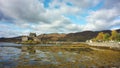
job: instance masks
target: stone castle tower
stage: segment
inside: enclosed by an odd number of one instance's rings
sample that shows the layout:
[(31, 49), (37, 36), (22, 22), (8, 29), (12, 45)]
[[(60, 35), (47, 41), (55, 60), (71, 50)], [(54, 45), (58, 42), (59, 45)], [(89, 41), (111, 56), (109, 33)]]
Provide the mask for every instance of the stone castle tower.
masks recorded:
[(40, 42), (40, 39), (38, 39), (36, 33), (30, 33), (29, 36), (23, 36), (22, 39), (23, 42), (31, 40), (34, 41)]
[(29, 37), (36, 37), (36, 33), (31, 33), (30, 32)]

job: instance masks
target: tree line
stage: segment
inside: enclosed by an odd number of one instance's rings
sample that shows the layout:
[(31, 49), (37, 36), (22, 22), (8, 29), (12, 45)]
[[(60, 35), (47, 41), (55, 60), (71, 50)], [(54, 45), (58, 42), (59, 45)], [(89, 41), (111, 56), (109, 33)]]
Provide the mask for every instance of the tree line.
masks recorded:
[(120, 41), (120, 33), (119, 33), (115, 30), (114, 30), (109, 34), (110, 33), (106, 33), (102, 32), (98, 33), (98, 35), (94, 38), (91, 40), (98, 41), (111, 41), (109, 40), (116, 41)]

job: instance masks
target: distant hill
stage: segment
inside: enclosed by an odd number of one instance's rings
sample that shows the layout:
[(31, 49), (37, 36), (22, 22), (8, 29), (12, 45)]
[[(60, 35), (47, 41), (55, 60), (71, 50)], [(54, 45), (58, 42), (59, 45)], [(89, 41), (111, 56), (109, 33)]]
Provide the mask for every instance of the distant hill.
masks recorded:
[(115, 30), (120, 33), (120, 29)]
[(21, 41), (21, 36), (17, 37), (7, 38), (2, 37), (4, 38), (0, 38), (0, 42), (16, 42)]
[[(111, 34), (111, 30), (103, 30), (101, 31), (86, 31), (74, 33), (70, 33), (65, 36), (65, 40), (68, 41), (81, 42), (83, 41), (84, 43), (84, 41), (89, 40), (96, 37), (97, 36), (99, 32), (102, 32)], [(120, 29), (115, 30), (119, 33), (120, 33)]]
[[(99, 32), (109, 33), (110, 35), (111, 31), (112, 30), (103, 30), (101, 31), (86, 31), (73, 33), (65, 34), (54, 33), (48, 34), (42, 34), (37, 36), (38, 38), (44, 41), (68, 41), (77, 42), (81, 42), (92, 39), (92, 38), (96, 37)], [(21, 41), (21, 37), (23, 36), (18, 36), (20, 37), (8, 38), (0, 38), (0, 42), (14, 42)], [(115, 30), (120, 33), (120, 29)]]
[(70, 33), (65, 36), (65, 40), (68, 41), (72, 41), (76, 42), (89, 40), (90, 39), (94, 37), (98, 34), (98, 32), (88, 31), (82, 31), (84, 32), (71, 33)]
[[(38, 36), (38, 38), (43, 38), (43, 40), (54, 41), (67, 41), (78, 42), (82, 42), (83, 40), (83, 42), (87, 40), (89, 40), (97, 36), (99, 32), (102, 32), (111, 34), (111, 30), (104, 30), (100, 31), (86, 31), (73, 33), (65, 34), (51, 33), (53, 34), (43, 34)], [(116, 30), (116, 31), (120, 33), (120, 29)]]
[(49, 34), (43, 34), (36, 36), (40, 39), (43, 40), (47, 40), (50, 41), (48, 40), (53, 41), (58, 41), (60, 39), (65, 37), (67, 35), (65, 34), (53, 33)]

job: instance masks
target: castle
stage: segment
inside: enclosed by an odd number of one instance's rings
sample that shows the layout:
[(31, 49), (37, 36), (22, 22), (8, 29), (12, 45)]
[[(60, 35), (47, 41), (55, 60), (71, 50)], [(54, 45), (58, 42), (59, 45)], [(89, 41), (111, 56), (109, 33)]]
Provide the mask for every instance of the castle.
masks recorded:
[(41, 40), (37, 38), (37, 37), (36, 33), (30, 33), (29, 36), (22, 36), (22, 42), (25, 42), (31, 40), (31, 41), (40, 42)]

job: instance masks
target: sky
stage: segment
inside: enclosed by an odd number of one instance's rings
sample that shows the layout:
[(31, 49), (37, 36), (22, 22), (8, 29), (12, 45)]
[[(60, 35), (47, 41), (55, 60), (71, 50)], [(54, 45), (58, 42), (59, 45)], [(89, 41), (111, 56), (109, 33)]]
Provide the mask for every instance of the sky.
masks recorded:
[(91, 30), (93, 31), (106, 30), (119, 29), (120, 27), (120, 0), (0, 0), (0, 37), (11, 37), (23, 35), (27, 35), (31, 32), (38, 33), (36, 34), (51, 33), (71, 33)]

